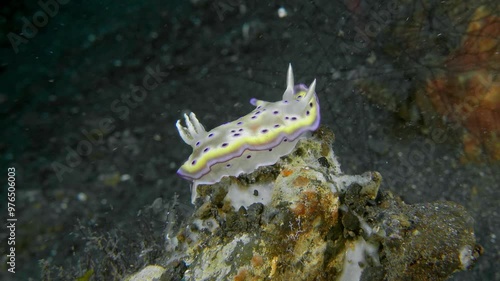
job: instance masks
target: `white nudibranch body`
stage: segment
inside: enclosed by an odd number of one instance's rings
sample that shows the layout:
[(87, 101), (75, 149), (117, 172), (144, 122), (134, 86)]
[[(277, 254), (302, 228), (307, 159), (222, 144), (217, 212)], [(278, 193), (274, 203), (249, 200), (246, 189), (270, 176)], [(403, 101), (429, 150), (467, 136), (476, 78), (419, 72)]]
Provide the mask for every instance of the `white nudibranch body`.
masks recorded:
[(301, 84), (295, 86), (291, 64), (288, 69), (287, 80), (287, 86), (281, 101), (271, 102), (253, 99), (249, 102), (257, 107), (248, 114), (234, 121), (219, 126), (207, 132), (193, 113), (184, 115), (186, 127), (181, 126), (179, 119), (176, 124), (177, 128), (182, 139), (188, 144), (193, 147), (193, 151), (186, 162), (178, 169), (178, 175), (197, 184), (214, 184), (226, 176), (237, 176), (243, 173), (250, 173), (261, 166), (273, 165), (283, 156), (291, 153), (299, 139), (303, 134), (317, 129), (320, 122), (320, 109), (318, 99), (315, 92), (315, 79), (309, 87)]

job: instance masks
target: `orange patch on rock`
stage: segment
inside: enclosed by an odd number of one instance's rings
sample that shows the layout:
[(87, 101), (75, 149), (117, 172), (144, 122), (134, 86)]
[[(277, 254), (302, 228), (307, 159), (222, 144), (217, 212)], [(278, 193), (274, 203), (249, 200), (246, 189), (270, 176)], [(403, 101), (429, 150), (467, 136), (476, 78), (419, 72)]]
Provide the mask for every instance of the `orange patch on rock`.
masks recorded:
[(248, 270), (243, 268), (239, 270), (238, 274), (234, 277), (234, 281), (244, 281), (246, 279), (248, 271)]
[(297, 217), (302, 216), (304, 216), (306, 211), (306, 207), (305, 207), (304, 203), (300, 202), (298, 202), (292, 210)]
[(304, 211), (303, 209), (304, 216), (312, 216), (318, 209), (320, 203), (320, 199), (318, 193), (311, 191), (306, 191), (302, 193), (303, 201), (302, 199)]
[(262, 256), (258, 255), (254, 255), (251, 260), (252, 265), (255, 267), (259, 267), (263, 264), (263, 260)]
[(293, 171), (289, 169), (283, 169), (282, 172), (281, 172), (284, 177), (287, 177), (291, 175), (292, 173), (293, 175)]
[(307, 185), (310, 181), (308, 178), (302, 176), (298, 176), (293, 182), (293, 185), (296, 187), (303, 187)]

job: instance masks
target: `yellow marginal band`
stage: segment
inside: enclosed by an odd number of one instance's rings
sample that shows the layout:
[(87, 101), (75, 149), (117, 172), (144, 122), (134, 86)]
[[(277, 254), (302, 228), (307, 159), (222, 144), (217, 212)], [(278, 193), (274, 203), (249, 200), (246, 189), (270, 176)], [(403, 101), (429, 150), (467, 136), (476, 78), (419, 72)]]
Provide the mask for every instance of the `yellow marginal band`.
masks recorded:
[(246, 136), (232, 142), (226, 147), (216, 147), (205, 153), (197, 159), (195, 164), (193, 166), (190, 159), (181, 166), (181, 169), (188, 173), (193, 174), (197, 173), (205, 167), (209, 161), (215, 159), (223, 157), (225, 155), (230, 154), (240, 149), (241, 147), (246, 145), (257, 146), (272, 142), (272, 140), (277, 138), (281, 134), (290, 135), (300, 129), (314, 124), (317, 117), (317, 101), (315, 95), (310, 101), (315, 105), (310, 110), (310, 114), (298, 119), (297, 121), (292, 122), (287, 126), (283, 126), (279, 128), (269, 130), (269, 133), (264, 134), (252, 135)]

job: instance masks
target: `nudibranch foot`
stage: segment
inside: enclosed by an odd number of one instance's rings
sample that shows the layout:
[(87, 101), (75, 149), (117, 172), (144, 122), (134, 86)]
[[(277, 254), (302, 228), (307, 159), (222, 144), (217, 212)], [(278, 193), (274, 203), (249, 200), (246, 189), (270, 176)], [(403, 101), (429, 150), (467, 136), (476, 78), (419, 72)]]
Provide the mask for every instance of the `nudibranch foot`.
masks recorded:
[(186, 162), (178, 169), (178, 175), (193, 182), (195, 186), (199, 184), (214, 184), (226, 176), (237, 176), (243, 173), (251, 173), (259, 167), (275, 164), (280, 158), (292, 152), (300, 137), (318, 128), (320, 121), (320, 111), (319, 102), (315, 91), (316, 79), (308, 87), (302, 84), (295, 85), (292, 68), (290, 64), (287, 73), (286, 89), (281, 100), (276, 102), (269, 102), (253, 98), (250, 102), (257, 107), (248, 114), (234, 121), (219, 126), (207, 132), (203, 127), (194, 114), (184, 115), (186, 127), (180, 126), (180, 119), (176, 125), (181, 137), (185, 142), (193, 147), (193, 151)]

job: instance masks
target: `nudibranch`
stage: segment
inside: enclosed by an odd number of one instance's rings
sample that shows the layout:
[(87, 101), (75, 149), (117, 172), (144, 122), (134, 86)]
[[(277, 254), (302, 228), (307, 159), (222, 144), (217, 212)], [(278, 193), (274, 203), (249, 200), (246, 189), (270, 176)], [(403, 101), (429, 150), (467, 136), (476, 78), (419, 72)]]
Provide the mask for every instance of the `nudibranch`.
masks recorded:
[(176, 126), (182, 139), (193, 148), (193, 152), (177, 172), (181, 177), (194, 182), (195, 185), (216, 183), (226, 176), (237, 176), (243, 173), (250, 173), (261, 166), (273, 165), (282, 157), (292, 152), (301, 136), (318, 128), (320, 121), (320, 107), (315, 91), (316, 80), (308, 87), (302, 84), (294, 85), (294, 79), (291, 65), (289, 65), (287, 76), (287, 86), (281, 101), (269, 102), (251, 98), (250, 103), (256, 107), (252, 112), (234, 121), (219, 126), (207, 132), (193, 113), (184, 115), (186, 127), (181, 126), (179, 119)]

